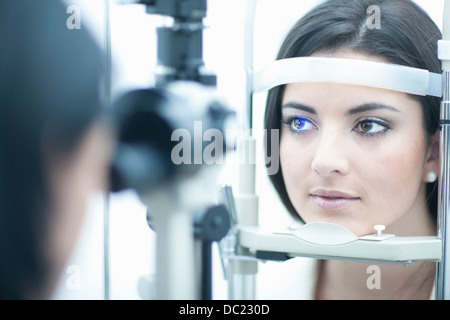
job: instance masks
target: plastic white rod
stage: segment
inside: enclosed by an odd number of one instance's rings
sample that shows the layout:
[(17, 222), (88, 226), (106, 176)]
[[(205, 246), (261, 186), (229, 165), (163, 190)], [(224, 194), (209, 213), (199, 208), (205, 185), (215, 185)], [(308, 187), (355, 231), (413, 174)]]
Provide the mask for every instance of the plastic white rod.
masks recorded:
[(244, 69), (246, 73), (246, 95), (245, 108), (243, 116), (243, 131), (246, 131), (252, 128), (252, 116), (253, 112), (252, 109), (253, 79), (252, 75), (253, 67), (254, 43), (254, 23), (256, 11), (257, 4), (257, 0), (247, 0), (246, 14), (245, 16), (243, 46), (244, 44)]
[[(235, 201), (238, 225), (255, 226), (258, 224), (258, 198), (255, 192), (255, 173), (256, 169), (255, 162), (255, 155), (256, 139), (251, 135), (252, 123), (252, 89), (253, 49), (254, 18), (256, 12), (257, 0), (247, 0), (245, 28), (244, 33), (244, 66), (246, 73), (246, 102), (244, 114), (243, 128), (245, 133), (249, 133), (239, 139), (237, 151), (239, 159), (238, 178), (238, 186)], [(232, 285), (228, 288), (234, 292), (229, 292), (229, 297), (233, 299), (244, 300), (251, 300), (255, 299), (255, 276), (257, 272), (257, 262), (241, 261), (237, 261), (231, 260), (229, 265), (232, 269), (232, 274), (227, 281), (232, 281)]]

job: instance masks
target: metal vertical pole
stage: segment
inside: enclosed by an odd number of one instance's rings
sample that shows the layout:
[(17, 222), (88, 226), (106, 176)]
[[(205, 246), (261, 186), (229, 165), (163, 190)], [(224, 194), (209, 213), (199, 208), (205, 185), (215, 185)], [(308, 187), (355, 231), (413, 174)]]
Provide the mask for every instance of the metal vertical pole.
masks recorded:
[[(104, 0), (104, 17), (105, 21), (104, 38), (105, 39), (104, 46), (105, 46), (104, 51), (106, 63), (104, 90), (105, 107), (109, 107), (111, 103), (111, 44), (110, 21), (110, 0)], [(110, 266), (109, 243), (110, 233), (109, 235), (110, 227), (110, 195), (108, 191), (105, 191), (103, 216), (104, 216), (103, 230), (104, 234), (104, 259), (103, 263), (104, 267), (104, 300), (110, 300)]]
[(440, 143), (441, 151), (441, 173), (439, 183), (439, 222), (438, 237), (442, 242), (442, 257), (441, 261), (437, 263), (436, 276), (436, 299), (441, 300), (450, 300), (450, 287), (447, 278), (450, 274), (450, 246), (447, 242), (450, 238), (450, 228), (448, 218), (448, 214), (450, 207), (450, 195), (449, 191), (450, 181), (450, 150), (449, 146), (450, 140), (450, 44), (450, 0), (445, 0), (443, 23), (443, 38), (438, 44), (439, 57), (442, 61), (443, 77), (443, 95), (441, 105), (441, 138)]
[(439, 210), (439, 224), (438, 237), (441, 239), (443, 248), (442, 257), (441, 261), (437, 263), (436, 284), (436, 298), (439, 300), (446, 300), (450, 299), (450, 286), (448, 286), (446, 276), (450, 274), (450, 265), (448, 259), (450, 255), (449, 247), (447, 241), (449, 239), (448, 216), (450, 195), (449, 190), (449, 185), (450, 181), (449, 174), (449, 162), (450, 150), (449, 146), (450, 138), (450, 100), (449, 89), (450, 71), (443, 71), (444, 91), (443, 100), (441, 103), (441, 173), (439, 184), (439, 199), (440, 203)]

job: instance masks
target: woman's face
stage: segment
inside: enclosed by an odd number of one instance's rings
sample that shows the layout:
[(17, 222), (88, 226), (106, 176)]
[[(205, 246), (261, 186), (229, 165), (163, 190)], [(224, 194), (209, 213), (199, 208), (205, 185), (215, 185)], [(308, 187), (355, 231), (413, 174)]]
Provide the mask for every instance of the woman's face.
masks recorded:
[[(293, 205), (305, 222), (322, 221), (340, 224), (359, 236), (373, 232), (373, 225), (381, 224), (387, 227), (407, 217), (426, 212), (425, 179), (427, 172), (431, 170), (437, 173), (438, 164), (429, 145), (424, 128), (422, 111), (419, 103), (404, 93), (381, 89), (343, 84), (323, 83), (296, 83), (286, 85), (282, 101), (282, 118), (280, 148), (280, 162), (288, 195)], [(369, 59), (368, 57), (346, 53), (346, 57)]]

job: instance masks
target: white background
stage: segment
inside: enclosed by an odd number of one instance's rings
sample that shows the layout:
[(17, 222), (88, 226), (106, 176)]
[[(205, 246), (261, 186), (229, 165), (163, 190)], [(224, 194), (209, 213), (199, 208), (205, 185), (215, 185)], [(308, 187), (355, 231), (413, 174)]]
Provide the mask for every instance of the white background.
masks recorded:
[[(109, 299), (141, 299), (137, 287), (140, 277), (155, 273), (155, 235), (148, 226), (146, 220), (146, 209), (133, 192), (129, 191), (112, 197), (110, 202), (109, 219), (110, 284)], [(244, 40), (245, 0), (209, 0), (204, 43), (204, 58), (206, 67), (218, 76), (218, 91), (239, 113), (245, 106)], [(146, 14), (143, 5), (120, 5), (110, 2), (111, 36), (114, 66), (113, 81), (113, 96), (130, 89), (148, 87), (153, 84), (153, 74), (156, 62), (156, 42), (155, 29), (164, 19)], [(93, 198), (77, 247), (68, 264), (67, 272), (63, 273), (53, 299), (104, 299), (104, 198), (101, 194)], [(254, 66), (258, 69), (274, 59), (284, 34), (305, 12), (321, 1), (315, 0), (259, 0), (255, 21)], [(268, 263), (262, 266), (258, 281), (258, 297), (265, 297), (285, 299), (292, 298), (281, 283), (288, 283), (293, 271), (299, 274), (301, 269), (291, 265), (285, 267)], [(290, 221), (260, 166), (258, 170), (257, 191), (260, 197), (260, 225), (286, 224)], [(103, 49), (105, 42), (105, 0), (65, 0), (67, 5), (78, 5), (81, 9), (82, 28), (89, 28)], [(214, 257), (214, 299), (227, 299), (226, 284), (223, 279), (217, 255)], [(441, 27), (443, 0), (416, 0)], [(231, 161), (222, 171), (217, 183), (236, 183), (236, 172)], [(261, 128), (264, 96), (255, 96), (255, 129)], [(270, 291), (270, 296), (263, 294)]]

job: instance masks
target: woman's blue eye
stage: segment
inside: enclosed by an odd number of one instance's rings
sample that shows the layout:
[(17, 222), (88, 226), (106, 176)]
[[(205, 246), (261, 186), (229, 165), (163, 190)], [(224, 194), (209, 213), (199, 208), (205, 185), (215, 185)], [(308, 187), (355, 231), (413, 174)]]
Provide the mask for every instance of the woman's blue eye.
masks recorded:
[(291, 131), (296, 132), (303, 132), (308, 131), (314, 129), (314, 125), (308, 120), (305, 118), (299, 117), (295, 117), (290, 120), (290, 127)]

